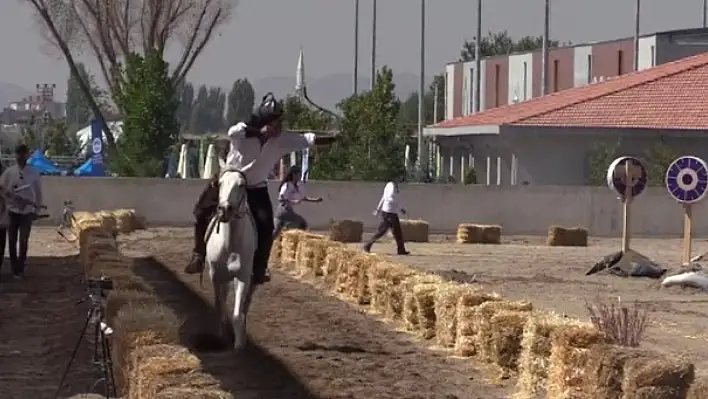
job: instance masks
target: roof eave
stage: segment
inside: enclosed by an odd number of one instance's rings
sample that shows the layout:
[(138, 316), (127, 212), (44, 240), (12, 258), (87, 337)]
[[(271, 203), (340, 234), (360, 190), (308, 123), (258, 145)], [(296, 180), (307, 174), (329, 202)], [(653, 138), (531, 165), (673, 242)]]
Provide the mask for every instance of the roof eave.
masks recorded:
[(478, 135), (498, 135), (500, 131), (500, 125), (496, 124), (489, 125), (464, 125), (447, 127), (434, 125), (424, 128), (424, 136), (432, 137), (439, 136), (455, 136)]

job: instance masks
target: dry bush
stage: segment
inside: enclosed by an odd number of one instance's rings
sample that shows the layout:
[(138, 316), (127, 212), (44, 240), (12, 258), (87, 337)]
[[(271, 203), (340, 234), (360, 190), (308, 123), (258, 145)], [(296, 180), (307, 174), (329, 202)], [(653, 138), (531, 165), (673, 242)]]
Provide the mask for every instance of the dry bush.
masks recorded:
[(586, 307), (590, 316), (590, 320), (597, 329), (604, 334), (609, 342), (617, 345), (629, 347), (639, 347), (645, 330), (650, 320), (648, 308), (637, 302), (628, 305), (621, 302), (620, 298), (616, 301), (604, 301), (598, 298), (594, 303), (586, 303)]

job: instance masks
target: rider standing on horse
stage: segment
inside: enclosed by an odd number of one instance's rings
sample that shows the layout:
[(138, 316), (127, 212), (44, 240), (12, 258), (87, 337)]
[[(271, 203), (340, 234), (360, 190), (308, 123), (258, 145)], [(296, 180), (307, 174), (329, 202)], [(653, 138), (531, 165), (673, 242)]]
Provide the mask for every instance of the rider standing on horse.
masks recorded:
[[(322, 137), (316, 138), (314, 133), (306, 133), (282, 132), (284, 110), (281, 102), (277, 101), (272, 93), (268, 93), (247, 122), (241, 122), (228, 129), (230, 148), (226, 161), (227, 167), (242, 171), (247, 181), (247, 202), (256, 224), (258, 241), (254, 259), (254, 284), (261, 284), (268, 281), (267, 263), (273, 240), (273, 210), (268, 191), (267, 182), (268, 175), (283, 156), (294, 151), (298, 151), (314, 145), (327, 144), (333, 141), (334, 137)], [(204, 261), (206, 254), (206, 234), (210, 220), (216, 212), (219, 194), (217, 178), (211, 180), (200, 196), (195, 206), (194, 213), (196, 219), (194, 237), (195, 243), (192, 259), (185, 269), (187, 274), (197, 274), (202, 272), (205, 265)]]

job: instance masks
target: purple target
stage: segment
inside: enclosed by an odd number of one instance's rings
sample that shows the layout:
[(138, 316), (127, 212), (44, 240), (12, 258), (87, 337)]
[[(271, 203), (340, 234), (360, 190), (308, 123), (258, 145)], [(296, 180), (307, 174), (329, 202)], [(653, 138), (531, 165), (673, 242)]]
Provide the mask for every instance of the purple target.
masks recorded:
[[(622, 197), (624, 197), (627, 186), (631, 189), (632, 197), (637, 197), (643, 192), (647, 185), (648, 175), (646, 168), (640, 159), (626, 156), (615, 159), (610, 165), (607, 172), (607, 181), (608, 187), (615, 191)], [(626, 175), (627, 169), (629, 172), (629, 176)]]
[(683, 156), (672, 162), (667, 169), (665, 181), (666, 187), (670, 195), (676, 200), (681, 203), (688, 204), (695, 203), (703, 199), (708, 189), (708, 166), (705, 161), (694, 156)]

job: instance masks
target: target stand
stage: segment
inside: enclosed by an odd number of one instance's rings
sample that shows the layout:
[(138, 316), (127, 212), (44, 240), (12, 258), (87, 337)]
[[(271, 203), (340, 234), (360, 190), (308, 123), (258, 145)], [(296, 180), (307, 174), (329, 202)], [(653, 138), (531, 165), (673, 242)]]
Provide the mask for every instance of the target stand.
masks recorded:
[(704, 160), (694, 156), (682, 156), (673, 161), (669, 166), (666, 173), (665, 184), (670, 196), (683, 206), (684, 210), (684, 221), (682, 259), (682, 265), (689, 265), (692, 261), (691, 257), (692, 247), (692, 205), (702, 200), (705, 196), (708, 190), (708, 166)]
[(607, 186), (617, 194), (623, 208), (621, 251), (610, 254), (591, 267), (585, 274), (590, 275), (608, 269), (619, 270), (618, 274), (628, 276), (640, 276), (652, 274), (651, 270), (659, 267), (645, 256), (631, 249), (631, 210), (634, 199), (643, 193), (647, 185), (648, 175), (646, 167), (638, 157), (623, 156), (616, 159), (611, 163), (607, 171)]

